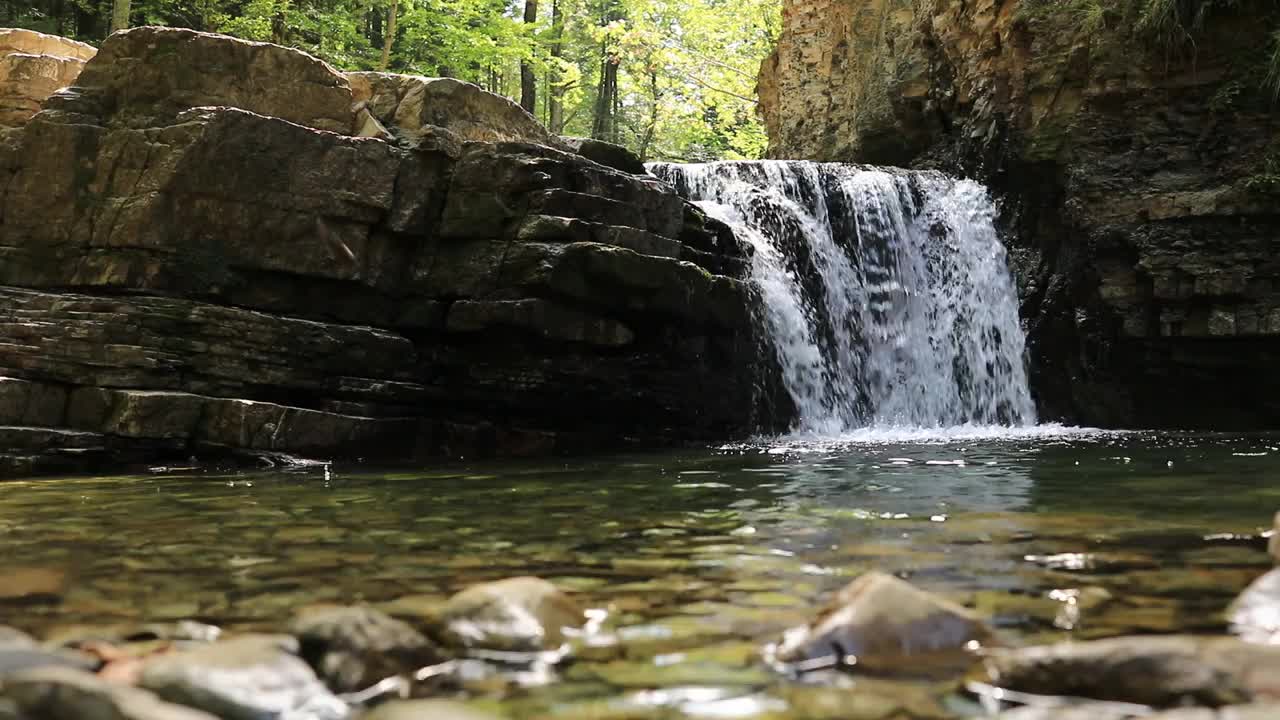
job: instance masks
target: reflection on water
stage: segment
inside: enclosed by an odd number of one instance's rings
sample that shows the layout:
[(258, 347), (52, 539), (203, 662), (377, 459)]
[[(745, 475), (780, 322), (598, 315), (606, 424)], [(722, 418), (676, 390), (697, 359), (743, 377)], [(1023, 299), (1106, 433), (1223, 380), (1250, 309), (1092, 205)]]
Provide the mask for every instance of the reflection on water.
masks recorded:
[(325, 602), (385, 604), (398, 612), (424, 607), (473, 582), (523, 574), (543, 576), (609, 610), (613, 642), (586, 649), (556, 684), (502, 701), (512, 714), (547, 712), (598, 717), (604, 709), (647, 704), (690, 713), (805, 715), (822, 690), (789, 686), (765, 671), (753, 656), (758, 644), (810, 616), (822, 596), (869, 568), (885, 570), (974, 606), (1008, 634), (1039, 640), (1151, 631), (1219, 629), (1221, 608), (1267, 564), (1259, 533), (1279, 504), (1280, 437), (1268, 436), (1090, 433), (1054, 429), (987, 441), (967, 432), (945, 437), (864, 435), (833, 439), (793, 438), (705, 451), (521, 463), (446, 465), (409, 473), (314, 467), (285, 472), (198, 473), (0, 483), (0, 621), (42, 634), (68, 632), (70, 627), (192, 617), (236, 628), (274, 627), (301, 606)]

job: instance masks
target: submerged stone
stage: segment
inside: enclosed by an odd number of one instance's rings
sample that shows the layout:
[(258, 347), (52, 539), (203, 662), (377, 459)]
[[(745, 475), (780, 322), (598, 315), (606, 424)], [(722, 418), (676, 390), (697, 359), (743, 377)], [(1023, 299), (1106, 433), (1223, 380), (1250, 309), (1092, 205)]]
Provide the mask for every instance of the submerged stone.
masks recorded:
[(409, 672), (444, 659), (438, 649), (424, 636), (410, 625), (367, 607), (345, 607), (319, 610), (303, 613), (292, 622), (290, 630), (300, 641), (301, 655), (333, 690), (344, 693), (362, 690), (388, 677)]
[(1190, 636), (1137, 636), (1087, 642), (992, 651), (984, 662), (988, 679), (993, 685), (1020, 692), (1054, 696), (1071, 696), (1160, 707), (1176, 707), (1187, 703), (1213, 707), (1248, 702), (1260, 688), (1249, 672), (1265, 667), (1273, 671), (1280, 652), (1268, 662), (1266, 657), (1241, 655), (1238, 641), (1223, 642)]
[(495, 720), (495, 716), (476, 710), (462, 703), (442, 700), (417, 700), (409, 701), (389, 702), (362, 716), (360, 720)]
[(933, 662), (941, 663), (937, 669), (950, 668), (962, 670), (971, 660), (970, 650), (976, 644), (987, 644), (992, 638), (992, 630), (965, 608), (920, 590), (900, 579), (880, 572), (869, 572), (842, 589), (810, 625), (788, 631), (772, 653), (774, 659), (799, 671), (854, 666), (875, 671), (927, 671)]
[(441, 610), (439, 618), (441, 636), (449, 644), (460, 648), (520, 652), (534, 652), (558, 649), (566, 639), (565, 629), (581, 628), (585, 622), (584, 610), (551, 583), (534, 577), (519, 577), (470, 587), (452, 596)]
[(196, 709), (163, 701), (153, 693), (127, 685), (105, 681), (91, 674), (66, 668), (42, 668), (4, 677), (0, 682), (0, 700), (8, 700), (16, 710), (18, 717), (33, 720), (216, 720), (215, 716)]
[(246, 636), (237, 639), (216, 643), (178, 654), (157, 657), (147, 662), (142, 671), (140, 684), (166, 700), (203, 709), (227, 720), (343, 720), (350, 714), (349, 707), (322, 684), (307, 663), (297, 656), (298, 646), (294, 638), (282, 636)]
[(1273, 644), (1280, 643), (1280, 567), (1267, 573), (1257, 579), (1245, 589), (1228, 610), (1228, 616), (1232, 631), (1250, 642)]

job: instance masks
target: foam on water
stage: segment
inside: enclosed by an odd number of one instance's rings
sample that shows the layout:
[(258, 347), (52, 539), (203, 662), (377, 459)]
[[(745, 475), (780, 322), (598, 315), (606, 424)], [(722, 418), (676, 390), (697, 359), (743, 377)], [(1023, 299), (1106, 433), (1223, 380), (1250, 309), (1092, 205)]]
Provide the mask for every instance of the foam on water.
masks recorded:
[(914, 437), (985, 437), (1054, 430), (1034, 430), (1036, 419), (1024, 362), (1025, 336), (1019, 324), (1017, 299), (1005, 252), (993, 225), (995, 210), (983, 186), (939, 174), (803, 162), (762, 161), (692, 165), (656, 164), (650, 169), (728, 225), (754, 249), (751, 273), (763, 299), (763, 321), (773, 345), (785, 386), (797, 410), (793, 438), (857, 441), (857, 437), (902, 441)]

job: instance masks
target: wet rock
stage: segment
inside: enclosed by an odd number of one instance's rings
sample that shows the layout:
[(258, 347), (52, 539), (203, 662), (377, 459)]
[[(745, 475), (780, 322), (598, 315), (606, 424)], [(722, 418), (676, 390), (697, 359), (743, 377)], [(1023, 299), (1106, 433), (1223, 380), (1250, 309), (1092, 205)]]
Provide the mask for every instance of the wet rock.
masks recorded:
[(1228, 610), (1228, 618), (1233, 632), (1250, 642), (1275, 644), (1280, 642), (1280, 567), (1267, 573), (1257, 579), (1245, 589)]
[(44, 102), (56, 91), (73, 83), (81, 72), (86, 61), (97, 52), (92, 46), (65, 38), (22, 29), (6, 28), (0, 30), (0, 128), (23, 125), (40, 110)]
[(1280, 706), (1265, 704), (1230, 706), (1216, 709), (1202, 708), (1190, 708), (1152, 713), (1149, 709), (1135, 708), (1126, 710), (1113, 704), (1100, 704), (1086, 703), (1065, 707), (1046, 707), (1030, 706), (1004, 712), (995, 717), (999, 720), (1127, 720), (1141, 718), (1148, 720), (1271, 720), (1280, 716)]
[(367, 607), (348, 607), (311, 611), (296, 617), (290, 626), (290, 632), (299, 638), (301, 655), (334, 691), (344, 693), (358, 691), (367, 688), (390, 676), (407, 673), (442, 660), (441, 653), (428, 639), (408, 624)]
[(6, 676), (0, 680), (0, 700), (10, 700), (19, 716), (39, 720), (215, 720), (215, 716), (192, 708), (165, 702), (152, 693), (127, 685), (105, 681), (91, 674), (66, 668), (43, 668)]
[(446, 602), (437, 619), (442, 639), (450, 645), (460, 648), (520, 652), (535, 652), (559, 648), (566, 639), (565, 630), (580, 628), (585, 622), (584, 611), (575, 602), (549, 582), (533, 577), (520, 577), (474, 586), (461, 591)]
[(298, 645), (294, 638), (279, 636), (245, 636), (181, 653), (153, 658), (142, 669), (140, 685), (169, 701), (205, 710), (227, 720), (274, 720), (279, 717), (294, 720), (342, 720), (350, 714), (349, 708), (322, 684), (309, 665), (297, 655)]
[(863, 575), (842, 589), (810, 625), (788, 631), (772, 653), (773, 659), (801, 671), (853, 665), (870, 670), (916, 669), (927, 672), (930, 665), (938, 662), (938, 669), (961, 667), (971, 661), (969, 649), (992, 640), (991, 630), (966, 609), (920, 590), (900, 579), (883, 573), (872, 572)]
[(34, 648), (37, 644), (36, 640), (26, 633), (18, 629), (3, 625), (0, 625), (0, 650), (18, 648)]
[(71, 650), (51, 649), (19, 644), (8, 645), (0, 644), (0, 676), (33, 668), (56, 667), (89, 671), (96, 670), (101, 663), (90, 655)]
[(389, 702), (362, 716), (360, 720), (495, 720), (495, 716), (473, 709), (462, 703), (439, 700), (418, 700), (413, 701)]
[(1277, 513), (1273, 521), (1273, 527), (1271, 531), (1271, 535), (1268, 541), (1268, 551), (1274, 562), (1280, 564), (1280, 513)]
[(1007, 650), (992, 650), (984, 662), (990, 683), (1007, 689), (1040, 695), (1071, 696), (1163, 707), (1174, 707), (1188, 703), (1213, 707), (1248, 702), (1261, 688), (1246, 675), (1269, 664), (1255, 655), (1251, 658), (1239, 653), (1241, 643), (1223, 643), (1191, 636), (1141, 636)]
[(603, 141), (590, 138), (574, 137), (561, 137), (569, 149), (599, 164), (629, 173), (636, 174), (645, 174), (647, 171), (641, 159), (625, 147)]

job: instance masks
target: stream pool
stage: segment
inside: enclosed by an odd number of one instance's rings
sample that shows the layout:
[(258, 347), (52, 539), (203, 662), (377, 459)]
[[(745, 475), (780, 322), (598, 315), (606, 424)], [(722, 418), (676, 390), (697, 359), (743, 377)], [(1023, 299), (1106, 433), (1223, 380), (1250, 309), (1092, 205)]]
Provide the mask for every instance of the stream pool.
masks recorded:
[(787, 681), (758, 661), (758, 647), (811, 618), (824, 596), (868, 569), (888, 571), (972, 607), (1015, 639), (1038, 642), (1134, 633), (1223, 631), (1222, 610), (1251, 580), (1270, 567), (1263, 535), (1280, 503), (1280, 435), (1075, 432), (1050, 426), (996, 439), (954, 431), (946, 437), (876, 433), (838, 438), (791, 438), (704, 450), (520, 462), (456, 462), (411, 471), (316, 465), (242, 472), (164, 470), (129, 476), (0, 482), (0, 621), (46, 638), (74, 633), (77, 627), (195, 618), (234, 630), (278, 629), (297, 609), (312, 605), (366, 603), (409, 616), (472, 583), (518, 575), (540, 575), (608, 614), (602, 633), (546, 684), (527, 687), (482, 682), (465, 695), (470, 701), (512, 717), (605, 718), (692, 717), (894, 717), (875, 708), (926, 718), (954, 711), (944, 689), (888, 678), (858, 680), (853, 691)]

